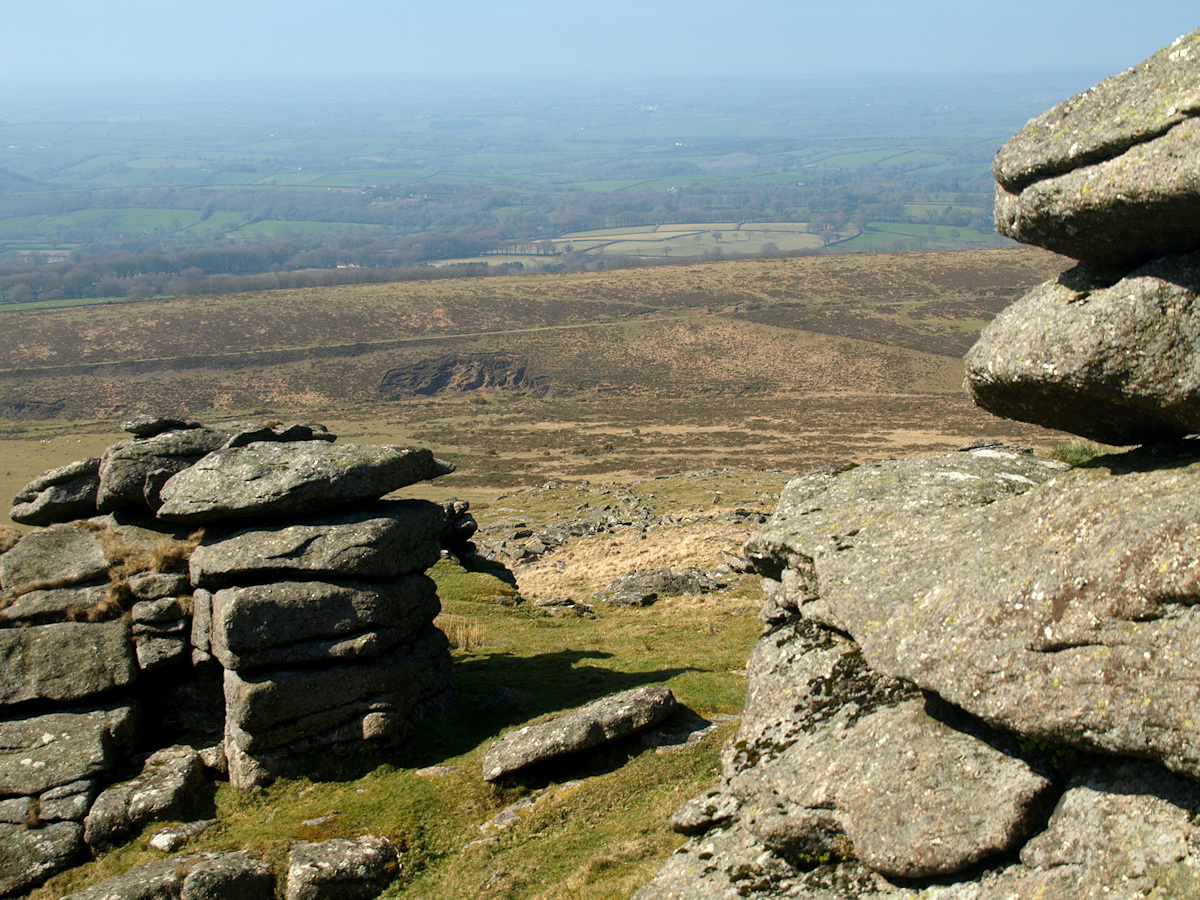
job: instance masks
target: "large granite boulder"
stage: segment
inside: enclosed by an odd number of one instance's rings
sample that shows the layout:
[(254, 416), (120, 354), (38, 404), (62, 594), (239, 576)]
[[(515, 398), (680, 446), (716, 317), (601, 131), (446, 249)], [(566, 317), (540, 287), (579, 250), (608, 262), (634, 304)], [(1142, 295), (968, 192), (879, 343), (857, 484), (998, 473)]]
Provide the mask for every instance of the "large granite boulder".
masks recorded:
[(0, 629), (0, 704), (13, 704), (29, 701), (76, 701), (129, 685), (134, 680), (137, 668), (128, 625), (121, 620), (106, 622), (68, 622), (24, 628)]
[(434, 458), (430, 451), (385, 445), (336, 445), (315, 441), (286, 444), (260, 442), (214, 452), (166, 482), (160, 492), (162, 504), (157, 513), (160, 519), (192, 525), (240, 519), (281, 516), (376, 499), (399, 488), (452, 472), (454, 466)]
[[(810, 481), (790, 484), (774, 519), (749, 542), (752, 555), (773, 573), (785, 564), (797, 577), (775, 581), (770, 590), (801, 614), (853, 635), (874, 670), (913, 682), (1000, 728), (1058, 744), (1158, 760), (1173, 770), (1200, 779), (1200, 734), (1193, 715), (1200, 698), (1200, 679), (1190, 662), (1200, 651), (1200, 618), (1193, 601), (1200, 589), (1200, 460), (1194, 455), (1167, 468), (1136, 469), (1137, 459), (1120, 459), (1127, 469), (1078, 469), (1023, 495), (979, 509), (956, 512), (914, 505), (913, 479), (899, 478), (886, 500), (869, 466), (836, 477), (825, 491)], [(964, 546), (970, 547), (970, 565), (959, 564)], [(1142, 465), (1161, 465), (1162, 460), (1146, 454)]]
[(608, 696), (545, 722), (510, 731), (494, 743), (484, 756), (483, 771), (485, 781), (495, 781), (521, 769), (559, 756), (584, 750), (627, 736), (665, 719), (675, 711), (677, 703), (670, 690), (660, 685), (651, 685)]
[(426, 501), (410, 500), (372, 503), (365, 508), (337, 515), (325, 515), (279, 525), (267, 525), (230, 532), (212, 527), (189, 559), (192, 583), (203, 588), (220, 587), (237, 581), (317, 577), (332, 575), (339, 578), (384, 579), (427, 569), (438, 560), (445, 512), (440, 505)]
[(1104, 443), (1122, 445), (1167, 440), (1200, 431), (1200, 253), (1162, 258), (1136, 269), (1114, 284), (1083, 267), (1036, 288), (999, 314), (985, 329), (966, 357), (966, 389), (976, 404), (998, 415), (1067, 431)]
[(1200, 247), (1200, 173), (1195, 164), (1200, 151), (1200, 132), (1195, 118), (1200, 112), (1200, 30), (1180, 38), (1139, 65), (1110, 78), (1033, 119), (999, 151), (992, 167), (997, 181), (995, 222), (999, 233), (1098, 265), (1119, 266)]
[(191, 466), (208, 454), (222, 448), (235, 448), (255, 442), (333, 441), (334, 437), (321, 426), (293, 426), (286, 429), (255, 423), (242, 422), (205, 427), (188, 424), (159, 428), (160, 423), (140, 429), (150, 435), (119, 442), (109, 447), (101, 457), (97, 506), (102, 513), (131, 506), (154, 509), (159, 505), (158, 491), (171, 476)]
[(94, 457), (75, 462), (65, 466), (49, 470), (36, 478), (23, 488), (14, 498), (10, 516), (14, 521), (29, 525), (45, 526), (95, 515), (99, 480), (100, 457)]

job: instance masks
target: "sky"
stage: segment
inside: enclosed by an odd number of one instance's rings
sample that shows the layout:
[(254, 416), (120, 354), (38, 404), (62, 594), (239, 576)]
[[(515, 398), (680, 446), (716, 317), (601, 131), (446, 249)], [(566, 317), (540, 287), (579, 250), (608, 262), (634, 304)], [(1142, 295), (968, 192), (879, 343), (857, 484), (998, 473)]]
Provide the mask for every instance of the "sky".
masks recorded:
[(0, 56), (0, 87), (17, 91), (55, 86), (84, 89), (111, 83), (155, 84), (248, 81), (490, 81), (619, 80), (676, 77), (759, 78), (961, 76), (1051, 72), (1118, 73), (1200, 24), (1200, 9), (1193, 0), (1009, 0), (986, 3), (957, 0), (621, 0), (587, 3), (567, 0), (205, 0), (0, 0), (4, 48)]

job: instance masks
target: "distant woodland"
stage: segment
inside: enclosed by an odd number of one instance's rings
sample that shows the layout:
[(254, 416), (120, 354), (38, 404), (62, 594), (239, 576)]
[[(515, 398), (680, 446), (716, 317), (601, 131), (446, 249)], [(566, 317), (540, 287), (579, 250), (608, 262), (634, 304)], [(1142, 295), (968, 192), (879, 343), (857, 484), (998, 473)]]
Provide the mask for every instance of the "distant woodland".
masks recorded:
[(595, 239), (603, 231), (690, 223), (697, 237), (672, 256), (790, 255), (810, 245), (722, 242), (719, 229), (746, 223), (795, 223), (815, 247), (839, 251), (976, 248), (1002, 245), (992, 228), (990, 160), (1000, 142), (1041, 107), (1057, 86), (991, 83), (838, 83), (684, 83), (613, 88), (551, 86), (539, 91), (448, 92), (420, 97), (362, 93), (351, 103), (336, 94), (301, 98), (124, 100), (95, 103), (0, 100), (0, 304), (39, 305), (533, 270), (571, 270), (667, 261), (650, 243), (634, 252)]

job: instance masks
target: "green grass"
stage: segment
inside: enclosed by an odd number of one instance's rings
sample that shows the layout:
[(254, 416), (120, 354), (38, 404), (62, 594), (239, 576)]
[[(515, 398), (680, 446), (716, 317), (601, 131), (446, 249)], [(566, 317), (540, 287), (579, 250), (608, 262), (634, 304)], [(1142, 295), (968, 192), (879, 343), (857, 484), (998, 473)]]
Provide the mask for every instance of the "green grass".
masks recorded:
[[(699, 716), (738, 713), (745, 697), (744, 662), (761, 630), (757, 581), (746, 576), (732, 592), (699, 598), (664, 598), (651, 607), (633, 610), (598, 608), (589, 618), (553, 618), (528, 606), (501, 606), (489, 598), (514, 591), (488, 573), (471, 573), (443, 560), (432, 569), (446, 617), (472, 624), (472, 645), (454, 650), (454, 674), (462, 690), (447, 713), (416, 724), (401, 748), (363, 760), (333, 760), (312, 778), (281, 781), (246, 795), (222, 784), (197, 801), (194, 816), (216, 816), (220, 823), (188, 844), (185, 852), (245, 848), (267, 859), (281, 873), (292, 841), (385, 834), (401, 848), (400, 880), (384, 896), (429, 898), (472, 897), (487, 883), (500, 895), (527, 897), (624, 897), (649, 880), (682, 839), (667, 828), (668, 813), (716, 781), (719, 747), (735, 727), (730, 721), (695, 746), (659, 754), (636, 737), (537, 768), (493, 786), (482, 780), (482, 755), (499, 734), (616, 691), (647, 684), (667, 684), (684, 707), (669, 722), (677, 731)], [(57, 877), (31, 895), (38, 900), (62, 895), (158, 857), (146, 847), (156, 823), (125, 847)], [(517, 515), (530, 524), (550, 520), (593, 487), (573, 484), (557, 492), (523, 492), (498, 499), (483, 513)], [(714, 488), (732, 496), (752, 484), (780, 484), (752, 473), (714, 474), (705, 478), (651, 483), (666, 505), (711, 499)], [(525, 796), (540, 798), (514, 827), (491, 834), (497, 839), (465, 851), (499, 810)], [(503, 686), (514, 700), (484, 708), (481, 701)], [(600, 539), (582, 538), (573, 544), (581, 553)], [(421, 772), (431, 766), (447, 767), (436, 777)]]

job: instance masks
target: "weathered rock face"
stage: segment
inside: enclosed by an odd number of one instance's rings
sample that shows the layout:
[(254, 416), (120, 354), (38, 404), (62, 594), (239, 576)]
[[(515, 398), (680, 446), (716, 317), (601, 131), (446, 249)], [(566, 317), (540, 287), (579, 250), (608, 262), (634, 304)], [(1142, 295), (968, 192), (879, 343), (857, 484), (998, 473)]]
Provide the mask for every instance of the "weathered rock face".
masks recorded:
[(996, 228), (1002, 234), (1089, 262), (1105, 265), (1124, 265), (1200, 247), (1200, 178), (1194, 164), (1200, 145), (1195, 117), (1200, 113), (1200, 33), (1186, 35), (1142, 63), (1062, 103), (1032, 120), (1000, 150), (992, 167), (996, 180)]
[(396, 876), (399, 855), (395, 846), (385, 838), (365, 834), (356, 840), (338, 839), (318, 843), (298, 842), (289, 853), (286, 900), (368, 900), (379, 895)]
[(29, 701), (45, 700), (67, 702), (79, 700), (129, 685), (134, 679), (137, 669), (128, 627), (123, 621), (98, 623), (73, 622), (14, 629), (0, 629), (0, 704), (9, 705)]
[[(787, 590), (781, 580), (772, 591), (798, 601), (801, 614), (855, 635), (873, 669), (930, 690), (996, 726), (1063, 744), (1157, 759), (1170, 768), (1200, 779), (1200, 734), (1192, 720), (1200, 694), (1200, 679), (1191, 666), (1200, 637), (1193, 599), (1200, 590), (1200, 510), (1192, 508), (1200, 479), (1200, 461), (1187, 466), (1112, 474), (1102, 469), (1074, 471), (1021, 497), (955, 516), (902, 513), (909, 484), (898, 482), (895, 497), (874, 510), (846, 502), (859, 482), (876, 480), (861, 469), (838, 476), (839, 489), (790, 497), (785, 510), (754, 539), (753, 554), (770, 566), (790, 557), (808, 576)], [(973, 549), (969, 567), (955, 564), (964, 542)], [(838, 550), (828, 543), (836, 528)]]
[(26, 590), (33, 586), (58, 587), (106, 579), (108, 566), (99, 538), (94, 531), (70, 525), (60, 524), (24, 535), (18, 543), (0, 557), (0, 586), (8, 591)]
[(630, 734), (663, 720), (676, 710), (677, 704), (671, 691), (663, 686), (655, 685), (623, 692), (604, 698), (544, 723), (529, 726), (509, 732), (493, 744), (485, 756), (483, 765), (484, 779), (495, 781), (515, 771), (558, 756), (587, 749)]
[(318, 576), (335, 574), (343, 578), (384, 579), (426, 569), (437, 561), (440, 552), (444, 513), (438, 504), (410, 500), (378, 503), (340, 515), (326, 516), (274, 527), (264, 526), (226, 534), (211, 528), (203, 544), (191, 555), (191, 579), (196, 586), (208, 588), (224, 586), (237, 580)]
[[(1196, 891), (1194, 827), (1200, 765), (1193, 711), (1200, 696), (1192, 618), (1200, 544), (1191, 499), (1200, 470), (1200, 450), (1180, 448), (1108, 458), (1108, 465), (1069, 471), (1025, 455), (993, 450), (865, 465), (846, 471), (813, 473), (789, 483), (771, 520), (747, 542), (746, 553), (764, 574), (766, 631), (747, 664), (748, 698), (742, 726), (723, 752), (722, 783), (676, 812), (672, 825), (692, 838), (638, 898), (740, 896), (969, 898), (1106, 895), (1117, 884), (1126, 896), (1189, 897)], [(1145, 761), (1100, 761), (1081, 750), (1156, 760), (1187, 779)]]
[(285, 515), (374, 500), (391, 491), (454, 471), (452, 465), (435, 459), (429, 451), (389, 446), (340, 446), (316, 441), (289, 445), (261, 442), (210, 453), (190, 468), (171, 478), (160, 490), (162, 504), (157, 514), (164, 521), (194, 524)]
[(1200, 253), (1162, 258), (1134, 270), (1114, 284), (1082, 268), (1037, 287), (990, 322), (967, 356), (966, 388), (977, 405), (1005, 417), (1065, 430), (1097, 441), (1118, 445), (1166, 440), (1200, 432)]
[(100, 457), (93, 457), (47, 471), (30, 483), (15, 496), (10, 514), (12, 519), (23, 524), (44, 526), (80, 518), (86, 518), (95, 514), (99, 480)]
[(494, 352), (469, 354), (451, 354), (432, 360), (426, 360), (407, 367), (389, 370), (384, 376), (378, 388), (380, 395), (388, 399), (400, 399), (416, 396), (431, 396), (446, 393), (458, 393), (483, 389), (532, 391), (545, 394), (546, 386), (544, 379), (533, 378), (527, 373), (527, 361), (508, 353)]

